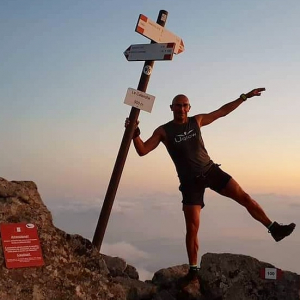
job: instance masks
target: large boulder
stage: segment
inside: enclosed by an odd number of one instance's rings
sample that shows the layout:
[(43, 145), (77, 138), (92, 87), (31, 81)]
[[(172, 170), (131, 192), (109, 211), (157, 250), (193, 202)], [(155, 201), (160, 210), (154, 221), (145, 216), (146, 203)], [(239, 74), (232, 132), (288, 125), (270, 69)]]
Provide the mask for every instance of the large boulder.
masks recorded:
[(64, 232), (54, 226), (51, 214), (42, 201), (35, 184), (28, 181), (18, 182), (14, 181), (10, 182), (0, 177), (0, 223), (34, 223), (38, 229), (38, 233), (45, 265), (41, 267), (18, 268), (14, 269), (7, 269), (5, 265), (4, 256), (2, 247), (0, 247), (0, 299), (11, 300), (33, 300), (83, 299), (87, 300), (91, 299), (127, 299), (127, 293), (125, 288), (119, 283), (112, 281), (109, 270), (102, 256), (96, 248), (92, 245), (90, 241), (78, 235), (71, 235)]
[(287, 271), (277, 271), (278, 275), (277, 279), (265, 279), (265, 276), (262, 276), (262, 271), (266, 268), (278, 269), (273, 265), (258, 260), (249, 256), (226, 253), (220, 254), (207, 253), (202, 258), (201, 263), (200, 278), (201, 292), (208, 297), (212, 299), (233, 300), (248, 300), (252, 299), (269, 300), (300, 300), (300, 276), (295, 273)]
[[(174, 300), (177, 299), (202, 300), (251, 300), (255, 299), (260, 300), (300, 300), (300, 275), (287, 271), (278, 270), (276, 267), (268, 263), (260, 261), (254, 258), (249, 256), (226, 253), (220, 254), (212, 253), (208, 253), (202, 256), (201, 264), (201, 268), (199, 272), (199, 281), (200, 285), (196, 284), (190, 285), (188, 289), (180, 290), (178, 286), (178, 280), (188, 272), (188, 265), (181, 265), (159, 270), (153, 276), (152, 283), (156, 285), (158, 297), (154, 299), (164, 299), (161, 295), (165, 295), (166, 299)], [(275, 268), (280, 276), (276, 279), (265, 279), (261, 272), (266, 268)]]

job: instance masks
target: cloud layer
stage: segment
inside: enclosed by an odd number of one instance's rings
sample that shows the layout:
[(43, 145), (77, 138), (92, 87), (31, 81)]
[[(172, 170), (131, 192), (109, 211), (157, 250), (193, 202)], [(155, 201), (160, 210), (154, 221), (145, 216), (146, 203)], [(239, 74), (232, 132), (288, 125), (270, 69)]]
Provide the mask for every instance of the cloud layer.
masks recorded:
[[(136, 267), (142, 280), (151, 279), (154, 272), (166, 267), (179, 264), (187, 263), (187, 259), (185, 247), (185, 227), (179, 194), (167, 194), (156, 193), (145, 195), (141, 195), (134, 197), (119, 197), (115, 200), (101, 249), (101, 252), (111, 256), (123, 257), (128, 263)], [(199, 238), (200, 238), (200, 249), (199, 256), (208, 252), (214, 252), (219, 253), (226, 252), (249, 255), (261, 260), (269, 262), (280, 268), (300, 273), (300, 266), (295, 262), (300, 244), (300, 233), (297, 229), (291, 236), (279, 243), (274, 242), (266, 228), (252, 218), (245, 209), (231, 200), (220, 196), (207, 190), (205, 199), (206, 205), (201, 214)], [(76, 233), (92, 240), (102, 205), (101, 200), (82, 201), (69, 201), (58, 205), (51, 201), (51, 209), (56, 226), (70, 233)], [(300, 197), (287, 197), (282, 195), (268, 194), (252, 195), (260, 204), (270, 218), (282, 223), (296, 222), (300, 214)]]

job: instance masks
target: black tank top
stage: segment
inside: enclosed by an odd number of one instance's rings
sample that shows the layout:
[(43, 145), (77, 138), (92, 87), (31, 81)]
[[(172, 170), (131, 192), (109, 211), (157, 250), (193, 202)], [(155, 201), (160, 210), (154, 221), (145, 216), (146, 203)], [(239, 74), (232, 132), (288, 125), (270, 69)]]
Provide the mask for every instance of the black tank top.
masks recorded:
[(205, 174), (213, 163), (208, 154), (205, 148), (200, 129), (195, 117), (189, 117), (187, 123), (183, 124), (177, 124), (171, 121), (163, 125), (163, 127), (166, 133), (166, 147), (175, 165), (180, 182), (190, 179), (200, 174)]

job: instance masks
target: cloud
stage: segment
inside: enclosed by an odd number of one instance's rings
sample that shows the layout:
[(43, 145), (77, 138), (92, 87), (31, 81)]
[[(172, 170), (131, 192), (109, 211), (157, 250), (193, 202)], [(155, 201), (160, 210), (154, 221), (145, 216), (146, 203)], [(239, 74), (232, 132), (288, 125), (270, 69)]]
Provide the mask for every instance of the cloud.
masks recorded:
[(103, 201), (98, 198), (92, 198), (87, 197), (83, 199), (75, 196), (73, 197), (69, 196), (67, 197), (63, 197), (60, 199), (52, 199), (51, 201), (47, 200), (46, 199), (45, 204), (50, 208), (52, 212), (58, 213), (67, 212), (73, 212), (75, 213), (80, 212), (84, 212), (92, 210), (96, 210), (100, 212), (102, 205)]
[(288, 205), (293, 209), (300, 209), (300, 199), (299, 202), (295, 203), (292, 203)]
[(141, 250), (129, 243), (125, 242), (121, 242), (113, 244), (108, 244), (104, 243), (101, 248), (101, 253), (114, 257), (119, 257), (124, 259), (128, 264), (133, 265), (136, 269), (139, 275), (140, 281), (151, 280), (153, 276), (153, 272), (146, 269), (146, 266), (151, 263), (152, 260), (150, 254), (146, 252)]
[(112, 211), (115, 213), (125, 213), (130, 211), (135, 208), (135, 203), (128, 201), (123, 201), (119, 199), (118, 198), (116, 202), (115, 200), (113, 204)]
[(146, 252), (142, 251), (127, 242), (122, 241), (114, 244), (108, 244), (104, 243), (101, 248), (101, 252), (104, 254), (114, 257), (120, 257), (124, 259), (128, 262), (138, 262), (145, 259), (147, 259), (151, 256)]
[(139, 275), (139, 280), (143, 281), (147, 280), (151, 280), (153, 277), (153, 272), (150, 272), (143, 268), (140, 268), (136, 267), (137, 271)]

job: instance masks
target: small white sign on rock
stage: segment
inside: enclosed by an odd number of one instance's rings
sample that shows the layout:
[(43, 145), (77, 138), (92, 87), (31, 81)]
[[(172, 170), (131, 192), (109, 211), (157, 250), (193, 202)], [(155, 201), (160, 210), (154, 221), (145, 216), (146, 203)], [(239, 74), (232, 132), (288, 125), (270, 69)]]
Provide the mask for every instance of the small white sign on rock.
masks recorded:
[(281, 269), (270, 267), (268, 269), (268, 267), (261, 270), (261, 276), (263, 279), (272, 280), (276, 280), (281, 279), (283, 275), (283, 271)]

